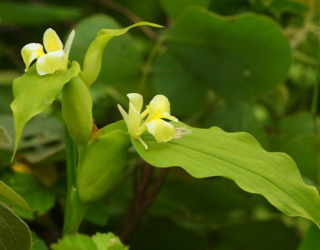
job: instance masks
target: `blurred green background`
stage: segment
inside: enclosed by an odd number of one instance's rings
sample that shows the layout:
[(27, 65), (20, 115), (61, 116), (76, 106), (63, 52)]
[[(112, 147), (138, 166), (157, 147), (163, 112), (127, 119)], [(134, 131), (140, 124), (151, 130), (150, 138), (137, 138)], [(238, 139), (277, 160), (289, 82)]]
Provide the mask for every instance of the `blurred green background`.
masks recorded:
[[(319, 141), (320, 125), (316, 110), (320, 108), (315, 91), (319, 50), (320, 14), (320, 2), (316, 0), (168, 0), (93, 0), (89, 1), (32, 0), (28, 1), (0, 1), (0, 179), (9, 185), (26, 200), (31, 209), (27, 212), (13, 206), (13, 210), (26, 221), (34, 233), (35, 249), (49, 249), (44, 245), (55, 242), (61, 235), (66, 194), (65, 160), (60, 98), (43, 114), (30, 121), (25, 128), (15, 163), (10, 164), (12, 150), (13, 128), (12, 114), (9, 106), (12, 100), (12, 80), (24, 73), (24, 65), (20, 53), (22, 47), (30, 42), (41, 43), (44, 30), (52, 27), (64, 41), (73, 28), (77, 32), (71, 51), (70, 59), (82, 64), (86, 50), (100, 29), (125, 27), (142, 20), (164, 25), (164, 30), (147, 27), (137, 28), (126, 35), (114, 38), (106, 48), (100, 77), (92, 87), (94, 106), (93, 112), (96, 124), (100, 127), (121, 119), (115, 104), (128, 105), (126, 93), (138, 92), (144, 95), (146, 104), (155, 94), (164, 94), (169, 98), (173, 115), (194, 127), (206, 127), (217, 126), (228, 132), (244, 131), (253, 135), (267, 151), (281, 151), (287, 153), (295, 160), (306, 183), (318, 187), (320, 182), (319, 165)], [(111, 231), (120, 236), (132, 249), (147, 250), (170, 249), (265, 250), (319, 249), (311, 246), (313, 233), (317, 236), (317, 231), (309, 232), (310, 222), (300, 218), (290, 218), (283, 215), (270, 205), (263, 197), (243, 192), (231, 181), (217, 177), (200, 180), (192, 178), (180, 168), (171, 168), (168, 173), (146, 165), (135, 153), (131, 151), (123, 177), (105, 199), (92, 205), (88, 211), (79, 232), (88, 234)]]

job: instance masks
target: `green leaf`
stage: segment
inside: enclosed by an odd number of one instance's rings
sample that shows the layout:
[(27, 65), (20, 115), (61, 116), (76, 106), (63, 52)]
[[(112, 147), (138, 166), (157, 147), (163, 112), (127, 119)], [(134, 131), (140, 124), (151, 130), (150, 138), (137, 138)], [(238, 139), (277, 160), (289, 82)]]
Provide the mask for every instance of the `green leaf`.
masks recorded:
[(239, 132), (237, 131), (247, 132), (254, 136), (259, 142), (259, 143), (264, 146), (268, 145), (266, 135), (264, 131), (263, 126), (259, 123), (254, 114), (251, 106), (245, 102), (241, 101), (231, 101), (223, 104), (215, 109), (213, 112), (206, 115), (204, 122), (205, 127), (210, 127), (215, 126), (219, 127), (227, 132)]
[(9, 135), (4, 127), (0, 126), (0, 148), (6, 148), (10, 147), (12, 143), (10, 135)]
[(111, 233), (105, 234), (97, 233), (97, 234), (91, 237), (84, 235), (80, 234), (72, 235), (66, 235), (63, 239), (58, 241), (58, 243), (51, 245), (52, 249), (55, 250), (128, 250), (128, 248), (124, 246), (121, 242), (118, 237)]
[(185, 116), (198, 112), (204, 105), (206, 100), (207, 92), (208, 94), (207, 88), (204, 83), (202, 83), (186, 70), (181, 64), (173, 55), (167, 51), (159, 55), (156, 60), (153, 67), (152, 76), (153, 85), (154, 85), (157, 92), (166, 96), (170, 101), (172, 109), (172, 113), (176, 115)]
[(58, 241), (58, 243), (51, 245), (51, 248), (54, 250), (97, 250), (96, 246), (90, 237), (85, 235), (77, 234), (75, 235), (68, 235), (64, 237), (63, 238), (63, 239)]
[[(276, 220), (271, 220), (269, 221), (249, 221), (236, 225), (231, 225), (223, 227), (219, 230), (219, 237), (216, 242), (215, 241), (218, 250), (228, 249), (263, 250), (283, 250), (296, 249), (299, 241), (299, 239), (296, 233), (293, 228), (288, 228), (283, 222)], [(310, 250), (315, 250), (314, 248), (310, 248)]]
[(0, 3), (0, 15), (2, 24), (11, 25), (13, 24), (18, 25), (27, 26), (40, 25), (44, 25), (48, 23), (56, 22), (66, 20), (68, 19), (73, 20), (81, 16), (81, 12), (79, 8), (72, 8), (64, 6), (55, 6), (23, 3), (12, 2)]
[(129, 30), (134, 27), (146, 25), (150, 26), (155, 27), (161, 28), (162, 26), (156, 24), (145, 22), (140, 22), (132, 25), (126, 28), (120, 29), (103, 29), (99, 31), (95, 39), (90, 45), (88, 49), (84, 60), (83, 71), (86, 77), (87, 81), (90, 87), (94, 83), (98, 76), (100, 72), (101, 66), (104, 50), (106, 46), (112, 38), (125, 34)]
[(300, 216), (312, 220), (320, 227), (320, 199), (317, 190), (313, 187), (306, 185), (303, 181), (296, 165), (290, 157), (282, 153), (267, 153), (252, 136), (246, 133), (227, 133), (216, 127), (209, 129), (202, 129), (192, 128), (182, 123), (177, 124), (173, 123), (177, 127), (185, 127), (191, 130), (191, 134), (182, 137), (178, 139), (174, 139), (167, 143), (157, 143), (151, 135), (145, 134), (142, 138), (150, 149), (145, 150), (141, 143), (136, 140), (131, 140), (139, 155), (150, 164), (157, 167), (163, 167), (180, 166), (193, 176), (197, 178), (203, 178), (213, 176), (222, 176), (234, 180), (239, 187), (248, 192), (262, 195), (274, 206), (287, 215), (292, 216)]
[(320, 250), (320, 240), (319, 242), (320, 236), (320, 231), (313, 223), (299, 246), (298, 250)]
[(175, 19), (180, 16), (179, 15), (189, 7), (193, 5), (199, 6), (202, 7), (208, 7), (210, 0), (177, 0), (173, 1), (169, 0), (160, 0), (161, 4), (164, 9), (172, 19)]
[(43, 240), (41, 239), (32, 231), (31, 234), (32, 232), (32, 246), (31, 250), (48, 250), (48, 248)]
[(301, 2), (285, 0), (280, 0), (282, 1), (277, 0), (275, 1), (273, 1), (268, 7), (273, 13), (279, 17), (281, 14), (285, 13), (302, 14), (308, 11), (309, 7), (303, 3)]
[(92, 236), (92, 240), (93, 240), (97, 248), (97, 250), (128, 250), (128, 247), (124, 246), (121, 242), (119, 238), (117, 237), (112, 233), (105, 234), (97, 233), (96, 235)]
[(4, 183), (1, 180), (0, 183), (0, 196), (2, 196), (19, 206), (23, 209), (29, 210), (29, 206), (28, 205), (22, 197), (20, 196), (8, 186)]
[[(317, 182), (317, 173), (319, 165), (318, 166), (317, 156), (318, 152), (317, 151), (316, 146), (319, 141), (315, 136), (314, 129), (314, 124), (313, 115), (306, 113), (302, 113), (294, 115), (288, 116), (282, 119), (279, 124), (279, 133), (271, 137), (271, 145), (273, 150), (281, 151), (286, 153), (292, 157), (297, 164), (302, 175), (315, 182)], [(317, 121), (318, 127), (318, 132), (320, 129), (320, 120), (318, 117)]]
[(94, 224), (99, 226), (103, 226), (107, 224), (109, 219), (108, 205), (104, 203), (101, 201), (97, 201), (92, 203), (91, 203), (86, 211), (84, 218), (88, 220)]
[(48, 75), (40, 76), (36, 71), (35, 65), (28, 70), (25, 74), (14, 80), (13, 87), (14, 101), (10, 105), (14, 115), (15, 131), (15, 144), (13, 158), (17, 149), (23, 128), (29, 119), (42, 112), (50, 106), (62, 89), (65, 83), (78, 74), (80, 70), (80, 66), (77, 62), (73, 62), (71, 68)]
[[(63, 139), (63, 128), (61, 123), (56, 118), (45, 115), (40, 114), (29, 121), (24, 128), (21, 137), (19, 145), (18, 150), (24, 150), (19, 154), (30, 163), (36, 163), (43, 160), (48, 157), (53, 155), (58, 152), (63, 150), (65, 147)], [(14, 123), (12, 115), (0, 115), (0, 123), (4, 126), (11, 138), (15, 137), (14, 136)], [(11, 151), (13, 150), (13, 145), (9, 147), (4, 148)]]
[(225, 98), (240, 98), (244, 99), (253, 98), (272, 90), (279, 84), (284, 81), (288, 71), (291, 57), (289, 44), (280, 27), (272, 20), (266, 17), (252, 14), (246, 14), (230, 17), (222, 17), (215, 14), (204, 9), (194, 7), (184, 14), (176, 23), (168, 33), (166, 40), (168, 46), (168, 50), (185, 68), (190, 73), (199, 81), (207, 84), (212, 87), (214, 91)]
[[(22, 196), (29, 206), (31, 210), (24, 210), (19, 207), (15, 206), (11, 207), (13, 211), (20, 216), (27, 219), (33, 219), (36, 214), (39, 215), (45, 214), (48, 211), (54, 206), (55, 198), (54, 194), (39, 181), (35, 175), (24, 173), (15, 173), (11, 173), (3, 174), (2, 179), (4, 181), (16, 192), (21, 196)], [(1, 197), (0, 196), (0, 200), (7, 204), (12, 204), (9, 201)]]
[(31, 246), (31, 233), (28, 227), (24, 221), (23, 221), (8, 208), (0, 202), (0, 250), (30, 250)]

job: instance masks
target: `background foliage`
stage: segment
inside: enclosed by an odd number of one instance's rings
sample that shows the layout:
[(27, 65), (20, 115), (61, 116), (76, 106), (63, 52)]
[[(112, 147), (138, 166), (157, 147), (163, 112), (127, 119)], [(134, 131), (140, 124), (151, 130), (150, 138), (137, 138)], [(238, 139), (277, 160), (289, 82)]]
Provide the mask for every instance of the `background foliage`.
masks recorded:
[[(115, 104), (127, 105), (126, 93), (138, 92), (144, 95), (146, 104), (156, 93), (167, 95), (171, 102), (172, 114), (192, 126), (201, 127), (217, 126), (228, 132), (245, 131), (253, 135), (267, 151), (284, 151), (295, 160), (306, 183), (318, 187), (320, 182), (319, 119), (315, 110), (319, 106), (314, 97), (317, 71), (320, 5), (317, 0), (302, 1), (296, 0), (268, 1), (250, 0), (151, 0), (119, 1), (99, 0), (85, 1), (39, 0), (35, 1), (9, 1), (0, 3), (0, 168), (1, 180), (23, 197), (31, 209), (24, 210), (5, 199), (0, 199), (27, 223), (33, 232), (33, 249), (47, 249), (46, 244), (55, 243), (61, 234), (66, 194), (66, 181), (63, 134), (59, 98), (45, 114), (35, 118), (26, 125), (15, 163), (10, 165), (14, 137), (12, 115), (9, 105), (12, 101), (12, 80), (23, 73), (24, 67), (19, 51), (26, 44), (32, 42), (42, 43), (42, 33), (49, 27), (54, 28), (61, 37), (67, 37), (71, 29), (75, 29), (76, 35), (69, 59), (82, 63), (86, 50), (101, 28), (120, 28), (141, 20), (157, 23), (166, 26), (162, 31), (146, 27), (130, 31), (129, 35), (113, 38), (105, 51), (101, 73), (97, 82), (92, 87), (94, 102), (94, 117), (99, 128), (121, 118)], [(319, 235), (318, 230), (310, 226), (310, 222), (303, 219), (285, 217), (268, 203), (263, 197), (243, 192), (231, 181), (217, 177), (198, 180), (192, 178), (181, 169), (159, 170), (151, 168), (132, 152), (127, 160), (127, 166), (120, 180), (106, 197), (89, 208), (79, 232), (92, 235), (98, 232), (113, 232), (121, 237), (133, 249), (215, 249), (220, 250), (237, 249), (241, 250), (262, 249), (307, 249)]]

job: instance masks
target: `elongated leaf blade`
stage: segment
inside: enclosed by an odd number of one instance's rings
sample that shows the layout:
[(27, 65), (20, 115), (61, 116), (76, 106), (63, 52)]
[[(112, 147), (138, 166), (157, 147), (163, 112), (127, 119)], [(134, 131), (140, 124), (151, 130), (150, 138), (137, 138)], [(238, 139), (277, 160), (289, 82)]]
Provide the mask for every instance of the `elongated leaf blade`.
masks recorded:
[(188, 135), (184, 135), (182, 138), (174, 139), (167, 143), (157, 143), (151, 135), (145, 135), (141, 138), (147, 143), (149, 149), (145, 150), (141, 143), (135, 140), (132, 141), (134, 146), (141, 157), (153, 166), (160, 167), (180, 166), (193, 176), (197, 178), (202, 178), (214, 176), (222, 176), (234, 180), (239, 187), (248, 192), (262, 195), (272, 204), (285, 214), (291, 216), (300, 216), (312, 220), (320, 228), (320, 200), (317, 190), (313, 187), (307, 185), (303, 182), (298, 169), (294, 161), (287, 155), (283, 153), (272, 153), (266, 152), (254, 138), (249, 134), (241, 132), (239, 133), (228, 133), (216, 127), (209, 129), (204, 129), (192, 128), (180, 122), (176, 127), (186, 127), (193, 131)]
[(24, 199), (8, 186), (4, 183), (1, 180), (0, 183), (0, 196), (2, 196), (19, 206), (24, 209), (28, 210), (29, 208), (28, 204), (26, 203)]
[(90, 45), (88, 49), (84, 60), (83, 71), (90, 87), (95, 80), (96, 80), (100, 72), (102, 60), (103, 53), (106, 46), (113, 37), (125, 34), (129, 30), (134, 27), (146, 25), (150, 26), (155, 27), (161, 28), (162, 26), (155, 24), (147, 22), (140, 22), (132, 25), (128, 27), (121, 29), (102, 29), (98, 34), (96, 38)]
[(50, 74), (42, 76), (38, 75), (36, 71), (35, 65), (28, 70), (25, 74), (18, 78), (13, 83), (13, 90), (14, 100), (10, 105), (14, 115), (15, 131), (15, 139), (14, 154), (16, 152), (23, 128), (28, 121), (36, 115), (42, 112), (50, 106), (62, 89), (65, 83), (78, 74), (80, 70), (80, 66), (77, 62), (73, 62), (71, 67), (67, 70), (63, 71), (58, 71), (53, 74)]

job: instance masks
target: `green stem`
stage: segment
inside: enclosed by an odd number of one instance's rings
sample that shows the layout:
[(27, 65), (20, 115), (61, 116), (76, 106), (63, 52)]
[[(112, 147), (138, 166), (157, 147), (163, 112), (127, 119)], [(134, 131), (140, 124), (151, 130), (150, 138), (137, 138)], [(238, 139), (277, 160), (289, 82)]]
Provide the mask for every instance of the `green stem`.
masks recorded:
[(318, 175), (318, 183), (316, 184), (320, 185), (320, 148), (319, 135), (318, 126), (319, 128), (318, 119), (318, 98), (319, 94), (320, 76), (320, 36), (318, 39), (318, 59), (317, 74), (314, 89), (312, 101), (312, 105), (311, 110), (313, 117), (314, 133), (316, 141), (315, 144), (316, 159), (317, 163)]
[(77, 186), (77, 150), (76, 146), (69, 133), (65, 126), (65, 136), (67, 168), (67, 199), (65, 215), (63, 231), (63, 235), (69, 234), (73, 234), (77, 232), (82, 220), (86, 210), (87, 205), (82, 203), (78, 198), (76, 186)]

